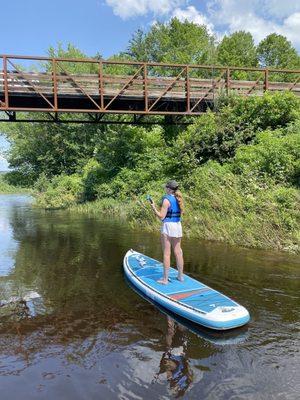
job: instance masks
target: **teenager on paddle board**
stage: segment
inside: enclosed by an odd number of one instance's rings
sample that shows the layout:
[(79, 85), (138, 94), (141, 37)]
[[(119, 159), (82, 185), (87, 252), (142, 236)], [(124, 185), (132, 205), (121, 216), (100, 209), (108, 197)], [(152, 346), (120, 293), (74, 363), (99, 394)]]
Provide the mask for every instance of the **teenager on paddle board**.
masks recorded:
[(178, 183), (173, 180), (167, 182), (165, 186), (166, 194), (163, 196), (160, 210), (159, 212), (151, 198), (150, 203), (153, 210), (157, 217), (161, 219), (162, 223), (161, 232), (161, 239), (163, 254), (164, 275), (162, 279), (157, 281), (162, 284), (167, 284), (170, 265), (171, 249), (173, 249), (176, 261), (178, 272), (177, 280), (183, 281), (183, 268), (184, 264), (183, 257), (183, 253), (181, 247), (182, 230), (181, 221), (181, 216), (184, 210), (183, 200), (181, 192), (178, 189)]

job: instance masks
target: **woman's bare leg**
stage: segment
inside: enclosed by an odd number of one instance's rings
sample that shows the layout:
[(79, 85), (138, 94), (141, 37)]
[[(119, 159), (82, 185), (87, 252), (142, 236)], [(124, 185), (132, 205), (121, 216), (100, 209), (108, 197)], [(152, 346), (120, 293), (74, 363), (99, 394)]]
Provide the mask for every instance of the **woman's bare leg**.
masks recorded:
[(171, 241), (169, 237), (167, 235), (163, 234), (161, 235), (161, 239), (163, 254), (163, 258), (164, 274), (162, 279), (158, 280), (158, 283), (167, 284), (168, 282), (168, 277), (170, 265), (171, 249)]
[(183, 269), (184, 265), (183, 254), (181, 247), (181, 238), (172, 238), (172, 246), (176, 260), (176, 262), (178, 273), (177, 279), (182, 282), (184, 280), (183, 275)]

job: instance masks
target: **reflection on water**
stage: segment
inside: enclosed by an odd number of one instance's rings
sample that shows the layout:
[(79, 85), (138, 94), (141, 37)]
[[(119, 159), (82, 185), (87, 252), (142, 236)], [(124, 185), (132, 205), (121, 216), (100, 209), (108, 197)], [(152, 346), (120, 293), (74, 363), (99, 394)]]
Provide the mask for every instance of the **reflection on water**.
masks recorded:
[(187, 357), (187, 342), (186, 329), (181, 325), (176, 323), (172, 318), (168, 316), (167, 321), (166, 346), (166, 350), (163, 354), (160, 363), (159, 371), (154, 378), (159, 379), (161, 375), (166, 374), (166, 378), (169, 384), (172, 394), (176, 397), (182, 396), (188, 389), (193, 381), (193, 373)]
[[(228, 294), (249, 309), (253, 320), (245, 329), (218, 335), (175, 321), (133, 291), (125, 282), (122, 271), (122, 257), (130, 247), (156, 258), (161, 258), (158, 235), (130, 230), (122, 223), (61, 212), (45, 212), (31, 208), (30, 199), (24, 196), (0, 196), (0, 300), (15, 307), (19, 313), (0, 306), (0, 372), (1, 400), (11, 399), (12, 390), (15, 398), (46, 399), (165, 399), (169, 398), (208, 399), (296, 399), (300, 390), (299, 381), (299, 257), (285, 254), (241, 249), (218, 244), (188, 240), (184, 241), (186, 268), (189, 274), (209, 285)], [(23, 300), (26, 313), (17, 307)]]

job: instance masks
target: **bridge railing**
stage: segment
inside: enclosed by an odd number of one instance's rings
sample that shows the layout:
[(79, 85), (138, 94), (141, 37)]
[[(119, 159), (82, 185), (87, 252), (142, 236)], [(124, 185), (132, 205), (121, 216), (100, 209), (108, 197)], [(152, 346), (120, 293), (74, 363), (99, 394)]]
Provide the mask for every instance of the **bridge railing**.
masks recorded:
[(0, 55), (0, 66), (0, 111), (31, 111), (112, 113), (197, 115), (204, 111), (205, 105), (212, 104), (218, 96), (233, 93), (249, 96), (254, 95), (262, 95), (266, 90), (273, 91), (283, 91), (288, 90), (300, 96), (300, 70), (289, 70), (235, 67), (152, 63), (91, 59), (75, 59), (40, 57), (5, 55)]

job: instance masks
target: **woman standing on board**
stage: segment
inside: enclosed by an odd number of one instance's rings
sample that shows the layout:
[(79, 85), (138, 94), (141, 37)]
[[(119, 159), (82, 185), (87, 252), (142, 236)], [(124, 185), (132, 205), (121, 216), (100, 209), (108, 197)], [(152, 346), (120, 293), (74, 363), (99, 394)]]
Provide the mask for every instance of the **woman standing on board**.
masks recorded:
[(179, 191), (177, 181), (171, 180), (165, 185), (166, 195), (163, 196), (161, 209), (158, 211), (153, 201), (150, 199), (151, 206), (157, 217), (158, 217), (162, 220), (161, 237), (163, 256), (164, 274), (162, 279), (158, 280), (158, 283), (167, 284), (170, 265), (171, 251), (172, 247), (175, 255), (178, 272), (177, 279), (182, 282), (183, 280), (183, 267), (184, 263), (183, 258), (183, 253), (181, 247), (182, 230), (181, 221), (181, 216), (184, 210), (183, 200), (182, 195)]

